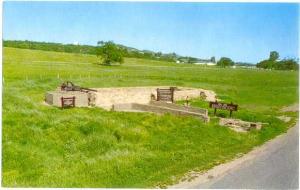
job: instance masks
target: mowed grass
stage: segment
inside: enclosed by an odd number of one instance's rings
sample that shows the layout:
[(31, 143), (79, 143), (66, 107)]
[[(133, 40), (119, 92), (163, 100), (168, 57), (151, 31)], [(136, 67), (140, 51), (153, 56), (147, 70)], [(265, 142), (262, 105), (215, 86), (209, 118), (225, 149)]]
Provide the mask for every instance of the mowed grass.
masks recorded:
[[(232, 159), (249, 151), (254, 147), (286, 131), (295, 120), (297, 114), (288, 114), (294, 118), (290, 123), (284, 123), (275, 117), (283, 114), (278, 111), (283, 107), (298, 102), (298, 72), (290, 71), (273, 71), (238, 69), (224, 69), (191, 65), (180, 65), (171, 63), (138, 59), (125, 59), (124, 65), (118, 66), (99, 66), (96, 56), (8, 48), (4, 48), (3, 78), (2, 168), (2, 185), (6, 187), (151, 187), (162, 186), (176, 182), (188, 171), (204, 171), (218, 164)], [(150, 113), (133, 113), (109, 112), (99, 108), (87, 108), (61, 109), (45, 105), (43, 101), (45, 92), (53, 90), (65, 80), (70, 80), (79, 85), (87, 87), (152, 86), (162, 85), (196, 87), (214, 90), (222, 100), (237, 103), (241, 109), (232, 116), (250, 121), (257, 121), (269, 123), (260, 131), (251, 131), (246, 134), (240, 134), (218, 125), (218, 120), (213, 117), (211, 122), (206, 124), (194, 117), (180, 117), (167, 114), (162, 116)], [(193, 100), (192, 105), (202, 107), (207, 107), (207, 103), (200, 100)], [(228, 112), (218, 112), (224, 116), (228, 116)]]

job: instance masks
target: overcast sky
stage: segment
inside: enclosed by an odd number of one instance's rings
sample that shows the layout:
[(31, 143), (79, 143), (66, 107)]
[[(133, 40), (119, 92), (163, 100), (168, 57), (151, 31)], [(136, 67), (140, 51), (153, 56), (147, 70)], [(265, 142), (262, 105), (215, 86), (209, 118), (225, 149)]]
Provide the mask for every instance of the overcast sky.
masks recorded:
[(288, 57), (298, 57), (299, 4), (246, 3), (174, 3), (154, 2), (150, 3), (136, 2), (4, 2), (3, 38), (7, 40), (27, 40), (68, 43), (74, 43), (96, 45), (98, 41), (102, 40), (106, 41), (111, 40), (115, 42), (140, 49), (145, 49), (165, 52), (163, 53), (174, 52), (178, 54), (206, 58), (213, 56), (219, 58), (223, 56), (229, 57), (236, 61), (250, 62), (254, 63), (269, 57), (269, 52), (274, 50), (279, 52), (281, 58)]

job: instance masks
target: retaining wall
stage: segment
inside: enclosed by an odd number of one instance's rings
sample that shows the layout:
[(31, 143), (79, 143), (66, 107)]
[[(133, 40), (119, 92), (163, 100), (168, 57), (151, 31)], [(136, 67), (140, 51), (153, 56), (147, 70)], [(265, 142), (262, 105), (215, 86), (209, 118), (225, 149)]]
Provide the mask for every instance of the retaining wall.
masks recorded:
[[(111, 109), (114, 104), (128, 104), (132, 103), (145, 104), (149, 104), (151, 100), (151, 94), (156, 98), (157, 94), (157, 88), (171, 88), (168, 86), (159, 86), (151, 87), (131, 87), (109, 88), (95, 88), (96, 92), (95, 91), (96, 97), (95, 105), (101, 107), (105, 109)], [(176, 101), (181, 100), (185, 100), (187, 96), (191, 99), (192, 98), (199, 98), (201, 93), (206, 96), (206, 101), (215, 101), (216, 97), (215, 93), (212, 91), (202, 89), (182, 87), (178, 87), (174, 92), (174, 100)]]
[(75, 107), (85, 107), (89, 106), (88, 99), (88, 93), (76, 91), (71, 91), (67, 92), (63, 91), (50, 91), (52, 92), (47, 92), (45, 96), (45, 102), (49, 104), (55, 106), (60, 107), (62, 106), (61, 101), (61, 97), (68, 98), (75, 97)]
[[(187, 108), (186, 107), (177, 105), (173, 106), (158, 104), (143, 104), (131, 103), (129, 104), (115, 104), (112, 109), (113, 111), (140, 112), (151, 112), (160, 114), (169, 113), (177, 115), (181, 115), (192, 116), (197, 117), (206, 122), (209, 122), (209, 117), (207, 114), (207, 110), (201, 109), (193, 108), (193, 111), (187, 110)], [(170, 103), (169, 103), (171, 105), (175, 105)]]

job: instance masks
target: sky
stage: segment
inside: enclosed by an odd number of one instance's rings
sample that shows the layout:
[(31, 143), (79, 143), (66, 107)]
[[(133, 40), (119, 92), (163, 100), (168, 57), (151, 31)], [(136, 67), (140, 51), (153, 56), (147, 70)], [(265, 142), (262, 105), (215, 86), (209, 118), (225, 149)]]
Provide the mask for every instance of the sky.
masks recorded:
[(3, 39), (8, 40), (27, 40), (64, 43), (75, 43), (91, 45), (96, 45), (98, 41), (107, 41), (111, 40), (117, 43), (140, 49), (159, 51), (166, 53), (174, 52), (180, 55), (207, 58), (214, 56), (218, 59), (222, 57), (228, 57), (236, 61), (256, 63), (268, 58), (270, 51), (278, 51), (281, 58), (298, 58), (299, 34), (299, 4), (283, 3), (233, 3), (173, 2), (103, 2), (37, 2), (5, 1), (3, 8)]

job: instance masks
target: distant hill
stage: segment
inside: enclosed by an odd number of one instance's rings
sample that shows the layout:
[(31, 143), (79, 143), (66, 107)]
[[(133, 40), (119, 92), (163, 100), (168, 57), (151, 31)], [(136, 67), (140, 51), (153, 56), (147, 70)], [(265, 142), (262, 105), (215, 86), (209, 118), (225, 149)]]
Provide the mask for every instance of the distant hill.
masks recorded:
[[(4, 47), (10, 47), (26, 49), (31, 49), (48, 51), (65, 52), (71, 53), (94, 54), (95, 56), (97, 46), (85, 45), (64, 44), (60, 43), (42, 42), (30, 41), (24, 40), (26, 41), (12, 40), (4, 40), (3, 43)], [(131, 47), (126, 46), (121, 44), (117, 44), (122, 51), (124, 57), (144, 58), (145, 59), (159, 60), (172, 62), (189, 63), (196, 63), (200, 61), (203, 62), (210, 62), (212, 59), (201, 59), (193, 57), (185, 56), (181, 56), (175, 53), (168, 53), (156, 52), (148, 50), (141, 50)]]

